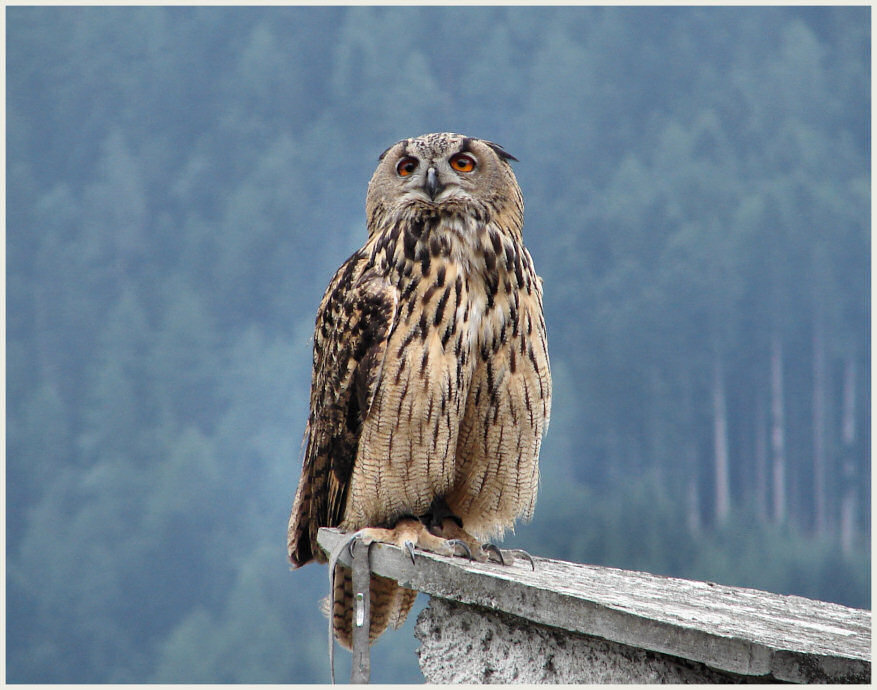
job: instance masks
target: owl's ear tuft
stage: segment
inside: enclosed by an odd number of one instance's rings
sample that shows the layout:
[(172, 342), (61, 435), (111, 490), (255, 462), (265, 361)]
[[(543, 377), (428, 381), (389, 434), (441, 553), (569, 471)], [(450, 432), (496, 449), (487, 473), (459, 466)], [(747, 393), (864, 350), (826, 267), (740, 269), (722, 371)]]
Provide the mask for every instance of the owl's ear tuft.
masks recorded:
[[(383, 160), (388, 152), (396, 146), (400, 144), (409, 140), (403, 139), (396, 142), (383, 151), (378, 158), (379, 162)], [(407, 144), (404, 152), (407, 153)]]
[(502, 159), (508, 161), (518, 161), (518, 159), (506, 151), (498, 144), (485, 140), (484, 143), (488, 146)]

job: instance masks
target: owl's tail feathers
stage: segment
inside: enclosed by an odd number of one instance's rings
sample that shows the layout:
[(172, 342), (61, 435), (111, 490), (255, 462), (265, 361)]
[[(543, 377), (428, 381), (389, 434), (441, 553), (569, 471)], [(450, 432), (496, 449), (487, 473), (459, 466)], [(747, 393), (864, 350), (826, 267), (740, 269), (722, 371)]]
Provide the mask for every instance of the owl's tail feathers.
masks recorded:
[[(404, 623), (417, 596), (417, 591), (404, 588), (391, 579), (373, 574), (370, 579), (370, 614), (369, 643), (372, 644), (390, 625), (396, 630)], [(354, 600), (351, 569), (336, 563), (335, 570), (335, 582), (331, 608), (334, 636), (345, 649), (352, 649), (353, 604)], [(328, 618), (330, 611), (329, 597), (325, 597), (321, 602), (321, 610)]]

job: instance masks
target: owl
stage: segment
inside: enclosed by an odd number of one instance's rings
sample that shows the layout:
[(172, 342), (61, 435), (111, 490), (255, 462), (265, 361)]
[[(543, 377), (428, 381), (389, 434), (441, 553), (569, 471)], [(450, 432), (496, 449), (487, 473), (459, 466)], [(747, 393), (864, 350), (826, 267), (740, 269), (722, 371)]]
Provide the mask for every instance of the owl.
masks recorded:
[[(359, 531), (370, 540), (483, 560), (506, 560), (492, 543), (518, 520), (531, 518), (537, 496), (539, 449), (550, 417), (551, 381), (541, 283), (522, 238), (523, 198), (510, 164), (515, 158), (493, 142), (451, 133), (434, 133), (400, 141), (382, 153), (368, 187), (366, 206), (368, 240), (335, 273), (318, 308), (314, 337), (312, 381), (303, 465), (288, 527), (288, 554), (293, 567), (326, 559), (315, 542), (320, 526)], [(371, 582), (371, 640), (405, 620), (417, 593), (373, 574)], [(335, 636), (343, 646), (351, 647), (351, 572), (340, 564), (336, 566), (331, 608)]]

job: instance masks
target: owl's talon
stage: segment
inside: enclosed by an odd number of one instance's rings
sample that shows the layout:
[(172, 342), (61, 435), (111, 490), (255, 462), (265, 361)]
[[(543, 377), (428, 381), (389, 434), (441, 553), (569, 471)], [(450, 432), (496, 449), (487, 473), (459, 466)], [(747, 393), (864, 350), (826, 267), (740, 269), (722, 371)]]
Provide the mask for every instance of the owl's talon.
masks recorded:
[[(487, 543), (482, 545), (482, 550), (488, 554), (488, 560), (491, 561), (500, 563), (502, 565), (506, 565), (505, 560), (501, 549), (500, 549), (495, 545), (491, 543)], [(491, 558), (490, 555), (495, 555), (497, 558)]]
[(414, 545), (409, 539), (404, 542), (404, 546), (408, 553), (410, 557), (413, 565), (415, 564), (415, 560)]
[(532, 569), (535, 573), (535, 563), (531, 555), (526, 551), (519, 549), (510, 549), (506, 550), (498, 548), (495, 544), (487, 543), (482, 545), (482, 552), (486, 554), (488, 561), (498, 563), (504, 566), (511, 565), (518, 559), (526, 559), (529, 563)]
[[(463, 541), (459, 539), (451, 539), (446, 542), (452, 547), (453, 547), (455, 552), (454, 555), (467, 558), (471, 561), (474, 560), (472, 553), (468, 545)], [(462, 551), (462, 553), (456, 553), (456, 549), (459, 547)]]
[(517, 557), (522, 557), (529, 561), (532, 571), (536, 572), (535, 571), (535, 563), (531, 555), (527, 552), (523, 550), (519, 549), (516, 549), (505, 552), (508, 554), (512, 554)]

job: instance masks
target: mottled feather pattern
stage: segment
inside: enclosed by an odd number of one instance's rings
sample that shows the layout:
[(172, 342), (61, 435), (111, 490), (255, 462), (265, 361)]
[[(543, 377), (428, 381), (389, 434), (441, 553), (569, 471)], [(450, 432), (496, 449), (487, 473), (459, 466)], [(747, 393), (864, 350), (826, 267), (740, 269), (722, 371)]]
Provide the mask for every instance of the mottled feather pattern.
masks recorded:
[(387, 524), (404, 515), (425, 514), (434, 496), (444, 496), (469, 531), (483, 538), (500, 535), (518, 517), (531, 516), (538, 480), (537, 462), (539, 446), (549, 415), (550, 379), (540, 285), (527, 250), (510, 234), (494, 223), (453, 216), (406, 219), (385, 233), (376, 234), (366, 247), (374, 265), (389, 267), (389, 281), (398, 287), (399, 298), (380, 385), (360, 435), (356, 474), (352, 477), (341, 527), (351, 531), (366, 525)]
[[(403, 624), (417, 596), (417, 592), (400, 586), (393, 580), (375, 575), (370, 578), (370, 617), (369, 640), (371, 644), (389, 627), (396, 629)], [(352, 648), (352, 627), (353, 593), (351, 569), (336, 564), (335, 585), (331, 607), (334, 631), (339, 644), (348, 649)], [(330, 603), (325, 600), (324, 615), (330, 615)]]
[(288, 532), (291, 559), (294, 565), (302, 565), (312, 558), (325, 562), (325, 557), (319, 549), (314, 549), (319, 526), (337, 526), (341, 523), (363, 418), (371, 404), (378, 381), (397, 300), (396, 291), (383, 279), (370, 272), (368, 257), (360, 251), (353, 255), (337, 272), (325, 293), (318, 312), (314, 341), (313, 371), (306, 447), (301, 480), (297, 492)]
[[(519, 518), (531, 518), (537, 494), (539, 447), (550, 417), (551, 383), (541, 284), (522, 238), (523, 200), (508, 161), (514, 159), (491, 142), (445, 133), (405, 140), (385, 151), (369, 186), (366, 208), (369, 233), (367, 243), (336, 272), (321, 302), (316, 321), (310, 415), (302, 471), (287, 535), (292, 564), (325, 559), (315, 544), (318, 527), (335, 525), (348, 532), (367, 527), (393, 527), (399, 518), (424, 516), (435, 498), (443, 499), (468, 533), (480, 539), (499, 536)], [(372, 579), (372, 637), (390, 624), (403, 622), (416, 594), (374, 575)], [(349, 570), (339, 565), (332, 610), (336, 637), (348, 645), (352, 595)], [(478, 162), (475, 174), (457, 174), (448, 163), (462, 153)], [(397, 162), (414, 158), (418, 165), (409, 182), (397, 169)], [(432, 197), (424, 193), (427, 165), (433, 180)]]
[[(335, 277), (323, 297), (318, 313), (314, 339), (310, 411), (306, 432), (306, 443), (302, 471), (288, 530), (289, 555), (293, 565), (300, 566), (315, 558), (323, 562), (325, 558), (316, 546), (316, 529), (324, 523), (328, 526), (339, 519), (346, 495), (346, 485), (355, 457), (357, 438), (348, 432), (345, 417), (349, 394), (342, 386), (342, 372), (349, 380), (349, 357), (338, 357), (348, 342), (337, 337), (335, 333), (350, 325), (342, 320), (343, 301), (341, 292), (335, 288), (341, 274), (347, 274), (354, 263), (352, 258)], [(339, 482), (338, 473), (343, 464), (345, 478)], [(336, 452), (346, 445), (347, 452)]]

